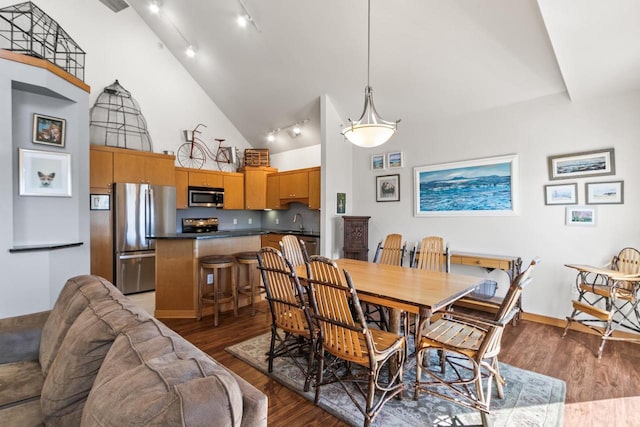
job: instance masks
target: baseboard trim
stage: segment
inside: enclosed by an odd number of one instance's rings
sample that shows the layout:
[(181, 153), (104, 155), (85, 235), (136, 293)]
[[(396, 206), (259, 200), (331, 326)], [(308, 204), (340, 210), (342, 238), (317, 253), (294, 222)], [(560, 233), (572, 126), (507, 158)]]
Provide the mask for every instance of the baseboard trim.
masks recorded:
[[(559, 327), (564, 328), (566, 324), (566, 319), (561, 319), (532, 313), (522, 312), (522, 319), (538, 323)], [(640, 339), (640, 334), (623, 331), (615, 331), (613, 337), (624, 339), (636, 340)], [(578, 323), (573, 322), (569, 329), (581, 332), (589, 333), (595, 335), (600, 335), (597, 332)]]

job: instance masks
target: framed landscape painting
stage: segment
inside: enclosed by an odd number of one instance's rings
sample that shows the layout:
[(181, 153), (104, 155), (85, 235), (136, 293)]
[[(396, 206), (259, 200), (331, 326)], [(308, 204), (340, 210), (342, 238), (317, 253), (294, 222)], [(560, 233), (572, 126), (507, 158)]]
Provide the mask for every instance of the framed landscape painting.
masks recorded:
[(566, 225), (583, 226), (596, 226), (596, 214), (597, 212), (595, 207), (587, 206), (575, 206), (571, 207), (566, 207)]
[(544, 185), (545, 193), (545, 205), (564, 205), (577, 204), (577, 183), (570, 183), (572, 184), (548, 185)]
[(603, 182), (585, 183), (585, 195), (587, 204), (622, 204), (624, 200), (623, 187), (623, 181), (614, 181), (610, 182)]
[(615, 174), (614, 148), (554, 156), (548, 156), (549, 180), (567, 179), (579, 177), (583, 177), (609, 175)]
[(472, 216), (513, 215), (517, 214), (518, 202), (517, 192), (518, 184), (518, 158), (516, 154), (496, 157), (418, 167), (414, 168), (414, 192), (415, 216)]

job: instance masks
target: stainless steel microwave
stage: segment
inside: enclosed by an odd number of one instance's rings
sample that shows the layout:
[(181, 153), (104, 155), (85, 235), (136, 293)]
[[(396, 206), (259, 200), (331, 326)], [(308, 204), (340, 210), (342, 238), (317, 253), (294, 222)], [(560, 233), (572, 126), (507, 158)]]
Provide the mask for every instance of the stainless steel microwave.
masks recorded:
[(222, 208), (224, 203), (224, 188), (198, 187), (188, 186), (188, 203), (189, 207), (199, 207)]

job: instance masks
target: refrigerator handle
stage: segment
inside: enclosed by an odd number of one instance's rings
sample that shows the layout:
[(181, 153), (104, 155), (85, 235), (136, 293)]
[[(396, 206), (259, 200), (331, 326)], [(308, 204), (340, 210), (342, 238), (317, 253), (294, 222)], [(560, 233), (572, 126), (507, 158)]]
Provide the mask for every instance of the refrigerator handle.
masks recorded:
[[(152, 206), (151, 200), (152, 196), (152, 191), (150, 187), (145, 188), (145, 241), (147, 236), (151, 233), (151, 218), (153, 218), (153, 213), (151, 212)], [(147, 243), (148, 246), (148, 240)]]

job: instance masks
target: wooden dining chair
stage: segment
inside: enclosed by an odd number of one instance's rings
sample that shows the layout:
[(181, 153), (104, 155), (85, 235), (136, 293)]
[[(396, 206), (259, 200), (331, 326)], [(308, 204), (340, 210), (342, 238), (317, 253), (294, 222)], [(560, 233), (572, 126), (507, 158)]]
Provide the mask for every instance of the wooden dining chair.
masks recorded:
[[(403, 266), (404, 258), (406, 248), (406, 242), (403, 242), (401, 234), (390, 234), (385, 237), (384, 241), (379, 242), (375, 253), (373, 262), (382, 264)], [(389, 330), (389, 323), (387, 311), (385, 307), (376, 304), (364, 303), (363, 308), (367, 322), (374, 324), (380, 329), (385, 330)]]
[[(319, 256), (312, 256), (307, 266), (307, 274), (312, 305), (312, 316), (319, 326), (319, 344), (316, 380), (315, 405), (319, 401), (321, 390), (327, 384), (338, 382), (364, 417), (364, 426), (370, 425), (385, 403), (394, 397), (402, 398), (404, 386), (402, 379), (405, 350), (405, 338), (389, 332), (368, 328), (352, 279), (347, 271), (343, 271), (344, 280), (336, 264), (329, 259)], [(389, 370), (389, 374), (381, 374), (386, 366)]]
[[(592, 271), (585, 269), (579, 271), (576, 280), (576, 285), (578, 289), (578, 300), (572, 301), (573, 309), (572, 314), (568, 317), (562, 337), (565, 337), (570, 326), (574, 322), (579, 323), (594, 331), (601, 336), (601, 342), (596, 355), (601, 359), (605, 343), (609, 340), (627, 339), (613, 336), (614, 332), (622, 326), (640, 333), (640, 312), (639, 308), (640, 298), (640, 277), (632, 277), (640, 275), (640, 251), (634, 248), (626, 247), (614, 256), (606, 268), (627, 276), (631, 276), (630, 280), (623, 280), (613, 275), (601, 273), (596, 268)], [(640, 342), (637, 338), (635, 342)]]
[(281, 252), (288, 261), (295, 267), (304, 265), (308, 259), (308, 254), (304, 242), (293, 235), (285, 235), (279, 243), (280, 244)]
[[(498, 357), (501, 347), (501, 340), (504, 328), (518, 311), (516, 304), (523, 290), (531, 281), (531, 273), (541, 259), (535, 257), (526, 270), (515, 278), (493, 320), (483, 319), (457, 312), (447, 311), (435, 314), (432, 318), (433, 322), (426, 328), (417, 347), (416, 356), (416, 380), (414, 390), (414, 399), (418, 400), (421, 390), (428, 393), (466, 407), (480, 411), (484, 426), (488, 423), (487, 416), (490, 411), (491, 385), (495, 381), (499, 397), (504, 398), (503, 386), (505, 382), (499, 371)], [(430, 350), (438, 350), (440, 356), (440, 370), (435, 370), (429, 366), (429, 358), (425, 361), (425, 357)], [(446, 367), (451, 367), (452, 371), (447, 376)], [(427, 378), (423, 379), (423, 372)]]
[[(271, 313), (271, 338), (268, 356), (268, 373), (273, 371), (273, 361), (276, 357), (287, 356), (291, 358), (305, 376), (304, 390), (308, 392), (313, 374), (314, 360), (314, 350), (317, 337), (317, 330), (313, 326), (308, 306), (305, 300), (303, 289), (292, 265), (278, 250), (268, 247), (264, 247), (257, 253), (258, 261), (258, 268), (261, 273)], [(306, 366), (300, 363), (298, 359), (301, 355), (307, 358)]]

